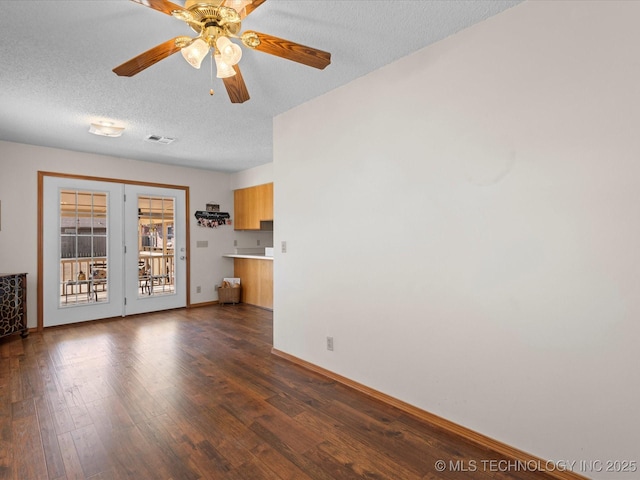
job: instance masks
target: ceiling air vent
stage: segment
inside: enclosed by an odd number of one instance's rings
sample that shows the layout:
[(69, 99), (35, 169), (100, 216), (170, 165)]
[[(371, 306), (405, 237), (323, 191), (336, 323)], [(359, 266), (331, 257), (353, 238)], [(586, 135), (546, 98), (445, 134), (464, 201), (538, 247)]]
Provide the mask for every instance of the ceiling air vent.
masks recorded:
[(146, 141), (153, 143), (157, 143), (167, 145), (175, 141), (175, 138), (166, 137), (155, 135), (149, 135), (146, 139)]

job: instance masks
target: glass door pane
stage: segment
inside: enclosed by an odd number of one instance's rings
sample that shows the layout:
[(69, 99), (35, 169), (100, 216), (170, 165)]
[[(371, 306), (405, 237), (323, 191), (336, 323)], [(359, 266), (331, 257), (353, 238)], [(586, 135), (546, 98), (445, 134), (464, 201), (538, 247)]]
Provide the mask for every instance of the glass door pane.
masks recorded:
[(59, 255), (60, 274), (59, 278), (60, 288), (59, 306), (65, 308), (93, 302), (104, 302), (109, 301), (107, 283), (107, 258), (108, 193), (75, 189), (61, 189), (59, 199), (60, 250)]
[(175, 237), (175, 197), (138, 195), (138, 276), (139, 282), (138, 297), (153, 295), (175, 295)]

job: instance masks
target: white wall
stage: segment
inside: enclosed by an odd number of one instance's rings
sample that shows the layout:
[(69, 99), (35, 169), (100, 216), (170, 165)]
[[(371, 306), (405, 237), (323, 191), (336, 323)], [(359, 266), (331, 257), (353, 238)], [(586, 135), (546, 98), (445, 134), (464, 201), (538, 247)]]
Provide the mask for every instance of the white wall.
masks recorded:
[(231, 177), (231, 187), (233, 190), (255, 186), (273, 182), (273, 163), (269, 163), (263, 165), (232, 174)]
[[(44, 171), (128, 180), (170, 184), (190, 187), (190, 229), (191, 303), (196, 304), (218, 300), (214, 285), (233, 273), (233, 260), (220, 256), (233, 250), (233, 226), (210, 228), (198, 227), (194, 216), (195, 210), (206, 210), (206, 204), (212, 201), (219, 204), (222, 211), (233, 212), (233, 195), (230, 185), (230, 175), (202, 170), (177, 167), (63, 150), (39, 147), (0, 141), (0, 198), (2, 210), (0, 238), (0, 271), (8, 273), (28, 272), (28, 325), (35, 328), (37, 320), (37, 171)], [(195, 248), (198, 240), (208, 241), (208, 248)], [(196, 286), (202, 286), (201, 293), (196, 293)]]
[[(640, 134), (640, 62), (636, 51), (640, 41), (640, 2), (569, 1), (565, 2), (527, 2), (275, 118), (274, 129), (275, 245), (274, 347), (548, 460), (640, 460), (640, 385), (638, 378), (640, 323), (640, 215)], [(613, 474), (581, 471), (591, 478), (616, 478)], [(325, 336), (334, 336), (335, 352), (325, 350)], [(287, 241), (288, 253), (278, 252), (282, 240)]]

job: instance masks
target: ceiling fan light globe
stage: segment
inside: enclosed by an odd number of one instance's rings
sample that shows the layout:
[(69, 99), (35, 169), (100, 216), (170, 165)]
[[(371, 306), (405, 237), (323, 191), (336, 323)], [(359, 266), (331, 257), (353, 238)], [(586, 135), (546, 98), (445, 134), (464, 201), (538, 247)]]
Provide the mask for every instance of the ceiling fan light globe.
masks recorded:
[(216, 78), (228, 78), (235, 75), (236, 73), (232, 66), (224, 62), (220, 54), (215, 54), (214, 57), (216, 65), (217, 71)]
[(208, 53), (210, 48), (208, 44), (201, 39), (197, 39), (190, 45), (181, 49), (182, 55), (189, 64), (195, 68), (199, 69), (204, 58)]
[[(231, 43), (230, 49), (231, 51), (227, 58), (226, 51), (222, 58), (225, 59), (225, 62), (231, 65), (237, 64), (240, 60), (242, 56), (242, 49), (237, 44)], [(228, 46), (225, 50), (229, 50)]]
[(237, 64), (240, 60), (242, 56), (242, 49), (237, 45), (233, 43), (226, 37), (222, 36), (217, 39), (216, 45), (224, 63), (231, 66)]

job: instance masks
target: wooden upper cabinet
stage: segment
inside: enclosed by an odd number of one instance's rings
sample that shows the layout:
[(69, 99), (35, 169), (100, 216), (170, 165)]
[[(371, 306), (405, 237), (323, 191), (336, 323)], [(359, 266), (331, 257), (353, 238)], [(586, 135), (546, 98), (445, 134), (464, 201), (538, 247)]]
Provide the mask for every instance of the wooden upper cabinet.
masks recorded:
[(274, 217), (273, 200), (273, 183), (269, 183), (257, 187), (258, 203), (260, 210), (260, 220), (273, 221)]
[(234, 230), (260, 230), (260, 221), (273, 221), (273, 183), (258, 185), (258, 186), (235, 190), (234, 193)]

